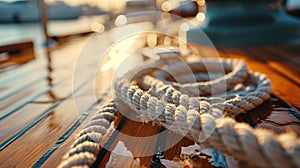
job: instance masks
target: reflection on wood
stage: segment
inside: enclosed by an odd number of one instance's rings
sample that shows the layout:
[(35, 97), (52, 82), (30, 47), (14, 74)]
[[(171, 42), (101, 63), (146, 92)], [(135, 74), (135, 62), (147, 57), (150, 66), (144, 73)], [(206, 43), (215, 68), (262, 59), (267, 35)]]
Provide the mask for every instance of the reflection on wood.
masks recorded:
[[(95, 76), (96, 88), (89, 88), (85, 85), (91, 78), (88, 71), (81, 72), (80, 84), (72, 93), (72, 74), (79, 50), (87, 38), (77, 38), (58, 46), (42, 58), (39, 58), (41, 62), (37, 63), (33, 61), (10, 71), (2, 71), (0, 82), (1, 103), (0, 107), (1, 111), (0, 134), (1, 151), (0, 156), (0, 167), (29, 167), (33, 166), (52, 167), (57, 166), (81, 129), (80, 123), (85, 124), (97, 110), (97, 104), (88, 104), (95, 96), (88, 94), (95, 91), (101, 105), (101, 95), (110, 84), (104, 78), (109, 78), (110, 74)], [(299, 45), (286, 47), (271, 46), (252, 48), (219, 48), (218, 51), (221, 57), (243, 59), (252, 70), (266, 73), (271, 80), (273, 88), (273, 98), (249, 113), (239, 115), (236, 119), (240, 122), (246, 122), (255, 127), (261, 127), (271, 129), (277, 133), (292, 131), (300, 136), (300, 94), (299, 69), (300, 61), (298, 57), (300, 50)], [(201, 146), (199, 150), (193, 142), (183, 137), (170, 133), (165, 129), (152, 123), (139, 123), (134, 120), (134, 112), (123, 105), (120, 111), (133, 118), (126, 118), (122, 115), (118, 116), (114, 124), (114, 130), (107, 134), (100, 150), (95, 167), (104, 167), (110, 159), (111, 152), (121, 140), (128, 151), (139, 164), (148, 167), (172, 165), (190, 165), (198, 163), (205, 167), (234, 167), (238, 166), (242, 167), (248, 163), (237, 163), (231, 158), (219, 153), (213, 149), (206, 150)], [(197, 45), (201, 57), (216, 57), (215, 52), (207, 47)], [(150, 140), (140, 141), (131, 137), (147, 137), (154, 136)], [(164, 44), (164, 38), (159, 36), (156, 44)], [(170, 45), (180, 45), (171, 39)], [(187, 148), (191, 148), (190, 153), (184, 153)], [(73, 97), (79, 100), (79, 106)]]
[(273, 96), (270, 100), (264, 103), (255, 109), (248, 112), (249, 113), (237, 115), (237, 119), (242, 122), (246, 122), (250, 124), (254, 127), (268, 128), (269, 129), (273, 130), (277, 133), (281, 133), (289, 131), (295, 132), (299, 137), (300, 135), (300, 114), (298, 110), (290, 106), (278, 98), (277, 98)]

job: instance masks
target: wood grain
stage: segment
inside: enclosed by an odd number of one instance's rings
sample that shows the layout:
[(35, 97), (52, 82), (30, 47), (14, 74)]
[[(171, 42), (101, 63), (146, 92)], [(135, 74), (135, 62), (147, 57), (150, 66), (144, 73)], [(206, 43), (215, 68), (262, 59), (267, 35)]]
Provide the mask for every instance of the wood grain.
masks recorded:
[[(102, 94), (110, 85), (108, 81), (113, 73), (97, 74), (94, 78), (89, 69), (80, 73), (80, 82), (77, 89), (72, 87), (75, 64), (78, 58), (79, 50), (83, 45), (87, 37), (73, 39), (69, 39), (64, 43), (50, 50), (42, 52), (38, 59), (8, 70), (2, 71), (0, 81), (0, 92), (3, 99), (0, 104), (1, 116), (17, 108), (14, 113), (0, 121), (0, 140), (1, 144), (23, 130), (27, 130), (0, 152), (0, 167), (26, 167), (35, 166), (50, 167), (57, 166), (60, 162), (62, 157), (69, 148), (77, 134), (97, 110), (98, 106), (94, 100), (101, 100)], [(251, 70), (265, 73), (270, 78), (273, 88), (273, 98), (249, 113), (239, 115), (236, 119), (240, 122), (245, 122), (254, 127), (261, 127), (273, 130), (277, 133), (293, 131), (300, 136), (300, 101), (300, 76), (298, 72), (300, 63), (299, 57), (300, 45), (292, 46), (270, 46), (235, 48), (231, 47), (219, 47), (217, 52), (212, 48), (199, 45), (194, 45), (201, 57), (215, 57), (236, 58), (244, 60)], [(194, 155), (182, 156), (183, 147), (194, 146), (194, 142), (171, 133), (167, 130), (150, 122), (146, 123), (135, 122), (135, 113), (123, 104), (119, 109), (123, 114), (118, 116), (114, 124), (115, 129), (107, 134), (105, 140), (101, 143), (102, 147), (98, 156), (96, 167), (104, 167), (111, 156), (111, 152), (119, 142), (123, 142), (128, 151), (132, 153), (135, 158), (139, 158), (142, 165), (148, 167), (163, 166), (162, 159), (169, 161), (186, 161), (195, 162), (205, 167), (212, 167), (213, 163), (209, 160), (203, 158), (213, 158), (214, 154), (206, 155), (202, 152)], [(229, 167), (243, 166), (247, 163), (237, 164), (232, 158), (227, 156), (221, 162)], [(162, 44), (164, 37), (160, 36), (159, 39)], [(171, 41), (173, 45), (179, 45), (175, 41)], [(87, 62), (84, 66), (94, 65)], [(93, 108), (83, 117), (89, 108)], [(89, 87), (95, 84), (97, 87)], [(80, 119), (82, 125), (78, 124)], [(218, 156), (223, 157), (222, 153)], [(139, 140), (144, 137), (143, 141)]]

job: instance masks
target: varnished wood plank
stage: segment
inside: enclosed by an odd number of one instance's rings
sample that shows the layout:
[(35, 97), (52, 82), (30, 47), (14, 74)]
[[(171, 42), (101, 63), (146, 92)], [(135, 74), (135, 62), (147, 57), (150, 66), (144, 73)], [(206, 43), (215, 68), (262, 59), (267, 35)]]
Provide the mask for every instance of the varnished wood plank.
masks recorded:
[(24, 79), (25, 79), (28, 74), (32, 73), (37, 69), (42, 69), (43, 65), (44, 67), (45, 65), (41, 60), (37, 59), (34, 60), (29, 62), (25, 64), (22, 64), (16, 67), (12, 67), (12, 68), (6, 71), (5, 70), (1, 72), (0, 73), (1, 76), (0, 81), (0, 86), (4, 85), (5, 84), (14, 82), (15, 80)]
[(48, 85), (44, 80), (33, 85), (28, 88), (21, 91), (3, 100), (0, 106), (1, 111), (0, 116), (0, 120), (2, 120), (4, 119), (13, 113), (18, 109), (29, 103), (33, 100), (38, 97), (40, 93), (44, 93), (47, 92), (48, 88), (47, 89)]
[[(66, 86), (64, 86), (67, 82), (67, 84), (71, 84), (71, 79), (64, 78), (57, 82), (50, 85), (48, 80), (44, 80), (33, 85), (28, 88), (9, 97), (2, 101), (3, 104), (0, 105), (1, 112), (0, 115), (0, 120), (4, 119), (10, 115), (17, 112), (21, 109), (28, 104), (32, 102), (41, 103), (45, 102), (43, 98), (47, 96), (46, 95), (50, 94), (51, 96), (51, 102), (54, 102), (64, 98), (68, 95), (67, 94), (71, 92), (71, 88), (69, 89), (59, 89)], [(58, 91), (59, 93), (58, 95), (54, 93), (54, 92)]]
[[(140, 159), (141, 165), (143, 165), (147, 167), (150, 167), (152, 159), (152, 155), (154, 154), (156, 149), (155, 149), (157, 141), (157, 136), (156, 136), (160, 131), (160, 127), (156, 125), (153, 125), (151, 122), (147, 123), (143, 123), (134, 121), (138, 119), (130, 120), (132, 119), (126, 119), (124, 125), (118, 133), (117, 136), (111, 144), (109, 148), (109, 150), (103, 158), (99, 158), (102, 160), (99, 165), (99, 167), (104, 167), (106, 164), (110, 155), (110, 151), (112, 151), (118, 143), (119, 142), (123, 142), (128, 150), (129, 151), (133, 154), (134, 158), (137, 157)], [(127, 117), (130, 116), (129, 118), (133, 117), (134, 119), (134, 112), (131, 110), (125, 107), (127, 109), (124, 109), (123, 114), (125, 113)], [(107, 140), (110, 141), (110, 139)]]
[[(293, 51), (290, 47), (278, 46), (266, 46), (265, 49), (270, 51), (274, 53), (277, 53), (283, 56), (284, 56), (284, 58), (288, 59), (298, 64), (300, 64), (300, 52), (299, 50)], [(300, 47), (299, 45), (298, 48)]]
[[(16, 166), (27, 167), (31, 166), (52, 146), (53, 146), (56, 141), (77, 119), (77, 115), (81, 115), (90, 105), (86, 104), (82, 104), (79, 109), (75, 109), (73, 100), (70, 99), (65, 101), (62, 105), (58, 106), (51, 114), (46, 116), (34, 126), (11, 144), (1, 151), (0, 160), (2, 166)], [(31, 149), (34, 142), (34, 150)], [(86, 97), (81, 100), (85, 101)]]
[(47, 112), (48, 109), (51, 110), (50, 108), (55, 104), (53, 103), (48, 103), (50, 104), (46, 104), (40, 105), (42, 104), (35, 105), (37, 104), (31, 104), (23, 109), (20, 113), (16, 113), (12, 115), (8, 118), (3, 121), (1, 121), (0, 125), (1, 125), (0, 129), (1, 133), (0, 140), (1, 146), (2, 148), (2, 144), (10, 138), (17, 134), (17, 133), (21, 131), (27, 126), (38, 118), (43, 112)]
[[(60, 117), (57, 118), (59, 119), (61, 124), (61, 128), (59, 128), (60, 132), (55, 132), (55, 136), (60, 136), (67, 128), (69, 126), (68, 123), (70, 124), (75, 121), (73, 120), (76, 118), (71, 118), (77, 116), (75, 112), (72, 117), (69, 117), (70, 113), (66, 112), (67, 111), (72, 110), (70, 111), (77, 112), (73, 109), (69, 107), (74, 107), (74, 103), (71, 97), (70, 99), (66, 101), (70, 101), (69, 102), (67, 106), (65, 102), (62, 103), (66, 105), (61, 105), (56, 108), (51, 112), (52, 116), (58, 113), (59, 113)], [(26, 135), (30, 137), (29, 139), (34, 137), (31, 136), (42, 134), (44, 135), (40, 137), (43, 139), (48, 143), (47, 139), (51, 139), (50, 143), (54, 143), (56, 139), (57, 138), (52, 138), (50, 134), (44, 134), (45, 130), (40, 126), (44, 126), (43, 122), (48, 122), (46, 121), (49, 116), (44, 116), (41, 121), (40, 121), (29, 130), (25, 132), (23, 136), (16, 140), (14, 143), (18, 143), (22, 145), (28, 138)], [(87, 86), (85, 84), (92, 79), (88, 76), (84, 75), (82, 80), (80, 80), (79, 86), (85, 86), (85, 89), (81, 89), (80, 93), (75, 93), (74, 98), (82, 100), (84, 100), (79, 102), (91, 102), (92, 99), (93, 101), (94, 95), (88, 95), (85, 93), (91, 93), (91, 89), (94, 89)], [(27, 164), (32, 164), (35, 162), (34, 161), (38, 160), (39, 155), (44, 153), (41, 151), (46, 151), (50, 147), (46, 145), (41, 145), (40, 148), (41, 150), (38, 155), (32, 156), (36, 158), (35, 159), (31, 159), (32, 161)], [(61, 92), (64, 92), (69, 89), (65, 89), (66, 87), (71, 89), (73, 85), (68, 84), (64, 85), (60, 85), (58, 86), (63, 86)], [(11, 144), (8, 148), (12, 147), (11, 148), (20, 152), (20, 157), (23, 153), (21, 152), (26, 153), (26, 150), (20, 151), (11, 146), (14, 144)], [(19, 164), (23, 162), (11, 162), (12, 164), (21, 165)], [(81, 73), (86, 74), (88, 74), (84, 71), (77, 75), (83, 76), (82, 75)], [(50, 128), (52, 127), (52, 124), (49, 124)], [(87, 103), (83, 104), (87, 106)], [(41, 130), (37, 128), (41, 127)], [(5, 149), (2, 151), (6, 151), (6, 147)], [(71, 90), (67, 91), (70, 93)], [(76, 89), (76, 87), (74, 91), (78, 90)], [(56, 119), (54, 119), (55, 123)], [(45, 143), (41, 142), (41, 144)], [(78, 107), (82, 107), (82, 104), (81, 106)], [(38, 131), (39, 133), (35, 132)], [(10, 153), (9, 150), (8, 153)], [(81, 109), (76, 109), (79, 110)], [(67, 121), (62, 121), (65, 120)]]
[[(64, 56), (62, 55), (53, 54), (46, 57), (50, 57), (52, 58), (48, 60), (48, 67), (39, 67), (39, 65), (36, 69), (32, 69), (29, 73), (27, 72), (25, 76), (25, 74), (8, 82), (5, 82), (0, 88), (1, 91), (2, 89), (2, 95), (0, 98), (0, 100), (2, 100), (25, 89), (30, 86), (34, 84), (39, 82), (44, 79), (48, 79), (50, 83), (51, 82), (55, 83), (54, 79), (55, 80), (60, 80), (64, 76), (70, 75), (72, 71), (71, 71), (74, 65), (75, 65), (74, 58), (70, 57), (73, 55), (66, 57), (65, 57), (59, 61), (58, 60), (58, 56)], [(59, 54), (63, 54), (64, 50), (62, 49), (58, 51), (55, 52), (62, 52)], [(65, 71), (66, 69), (71, 70), (69, 71)], [(56, 62), (61, 62), (59, 63)]]
[[(18, 68), (8, 71), (13, 73), (7, 73), (5, 72), (1, 74), (0, 83), (0, 89), (1, 91), (3, 87), (6, 92), (7, 92), (10, 90), (15, 89), (18, 87), (23, 86), (31, 82), (47, 75), (47, 70), (42, 68), (42, 66), (36, 66), (38, 65), (34, 63), (36, 62), (34, 61), (27, 64), (22, 65)], [(26, 65), (30, 65), (31, 66), (26, 66)]]
[(286, 52), (290, 54), (290, 56), (295, 57), (296, 60), (298, 57), (298, 61), (296, 62), (300, 61), (299, 59), (299, 55), (300, 51), (299, 46), (300, 44), (298, 43), (299, 44), (295, 43), (297, 44), (291, 44), (278, 47), (279, 46), (272, 46), (272, 48), (279, 48), (277, 49), (284, 51), (282, 52)]
[(12, 52), (17, 50), (21, 50), (31, 48), (33, 48), (33, 41), (29, 40), (23, 40), (23, 41), (12, 43), (4, 45), (1, 45), (0, 48), (0, 53), (7, 52)]
[[(4, 148), (0, 158), (1, 162), (12, 164), (19, 165), (23, 163), (28, 165), (33, 165), (36, 160), (46, 151), (47, 151), (50, 146), (54, 144), (56, 140), (72, 123), (76, 121), (77, 114), (81, 115), (80, 114), (87, 109), (88, 105), (89, 106), (87, 102), (92, 102), (90, 101), (94, 99), (93, 95), (87, 96), (80, 96), (90, 92), (92, 88), (88, 88), (90, 87), (85, 85), (87, 81), (91, 80), (91, 76), (81, 76), (83, 77), (79, 84), (79, 88), (78, 88), (74, 90), (76, 99), (81, 101), (79, 102), (86, 102), (81, 104), (77, 104), (77, 109), (75, 109), (74, 104), (74, 99), (70, 98), (64, 102), (56, 108), (51, 110), (44, 113), (33, 123), (31, 123), (29, 129), (27, 126), (25, 132), (23, 132), (21, 136), (16, 139), (8, 146), (5, 149)], [(15, 159), (7, 162), (5, 154), (10, 154), (15, 152), (16, 155), (21, 156), (25, 153), (31, 152), (27, 149), (31, 147), (23, 144), (28, 140), (31, 141), (38, 141), (39, 145), (38, 147), (40, 151), (35, 154), (29, 154), (31, 158), (29, 163), (22, 158)], [(41, 135), (39, 140), (35, 139), (36, 134), (37, 135)], [(22, 145), (22, 150), (17, 148)], [(76, 94), (76, 92), (79, 89), (81, 90)], [(85, 70), (81, 72), (86, 74)], [(48, 121), (50, 117), (52, 120)], [(56, 119), (55, 116), (59, 116)], [(77, 75), (82, 75), (81, 73)], [(48, 115), (51, 113), (53, 115)]]
[[(8, 83), (16, 83), (16, 80), (22, 81), (26, 81), (31, 74), (37, 74), (32, 76), (41, 76), (37, 73), (45, 72), (55, 74), (62, 73), (66, 73), (64, 72), (70, 73), (74, 67), (77, 60), (78, 55), (80, 54), (80, 50), (84, 44), (87, 37), (83, 37), (79, 38), (75, 38), (67, 42), (54, 47), (54, 48), (42, 50), (40, 48), (36, 53), (38, 58), (30, 62), (11, 69), (8, 71), (1, 72), (0, 85), (1, 86)], [(65, 71), (69, 69), (71, 71)]]
[[(60, 136), (64, 130), (68, 127), (68, 124), (72, 123), (73, 119), (68, 112), (70, 110), (74, 112), (76, 111), (70, 107), (75, 106), (70, 99), (64, 102), (52, 111), (43, 117), (46, 117), (41, 120), (37, 122), (33, 127), (29, 129), (18, 139), (2, 151), (1, 151), (2, 160), (1, 163), (3, 165), (11, 164), (26, 167), (38, 160), (38, 155), (43, 154), (43, 151), (50, 149), (49, 145), (56, 140), (56, 136)], [(82, 48), (75, 45), (71, 47), (66, 49), (66, 47), (59, 52), (58, 56), (66, 54), (72, 57), (72, 61), (67, 61), (61, 57), (58, 59), (52, 59), (51, 62), (57, 66), (51, 68), (58, 68), (63, 70), (61, 72), (55, 71), (56, 73), (61, 74), (63, 71), (70, 72), (74, 67), (76, 59), (69, 51), (75, 47), (78, 48)], [(85, 102), (91, 102), (86, 100), (92, 99), (94, 95), (90, 95), (85, 93), (91, 93), (91, 91), (84, 90), (81, 94), (76, 94), (73, 96)], [(3, 159), (4, 155), (2, 155), (4, 153), (8, 153), (12, 156), (18, 155), (20, 158), (6, 162)], [(59, 116), (57, 119), (61, 122), (58, 125), (50, 123), (47, 128), (48, 119), (53, 117), (57, 115), (57, 112)], [(38, 152), (30, 151), (30, 146), (26, 146), (26, 142), (31, 142), (39, 143), (37, 146)], [(62, 93), (69, 92), (70, 94), (70, 89), (58, 90), (54, 88), (51, 90), (60, 94)], [(60, 131), (55, 131), (54, 135), (48, 134), (47, 131), (49, 129), (56, 129)], [(63, 88), (71, 88), (72, 84), (66, 84), (64, 85), (59, 85)], [(35, 141), (35, 136), (40, 136), (43, 141)], [(35, 105), (43, 106), (37, 103), (44, 101), (39, 99), (38, 99), (35, 101)], [(84, 76), (90, 73), (83, 72)], [(30, 158), (30, 164), (26, 159)], [(81, 84), (86, 83), (84, 79)], [(52, 122), (58, 121), (55, 118)], [(23, 154), (26, 158), (21, 158)], [(51, 138), (51, 142), (47, 141)], [(17, 146), (13, 146), (16, 142)], [(64, 64), (59, 63), (64, 61)], [(21, 147), (19, 150), (16, 148)], [(81, 73), (76, 75), (82, 75)], [(6, 149), (10, 148), (14, 150)], [(18, 151), (15, 153), (12, 151)], [(67, 66), (64, 65), (67, 64)]]
[(300, 85), (300, 77), (298, 73), (296, 72), (300, 72), (300, 64), (296, 63), (295, 62), (284, 57), (286, 55), (283, 55), (276, 53), (265, 50), (267, 49), (261, 48), (255, 49), (251, 48), (247, 48), (249, 49), (245, 49), (256, 59), (262, 59), (262, 63), (263, 62), (269, 65), (272, 69), (273, 70), (281, 72), (283, 76), (287, 76), (290, 80), (291, 81), (296, 81), (294, 82)]
[(25, 40), (23, 41), (17, 42), (0, 46), (0, 54), (3, 56), (1, 60), (0, 61), (0, 68), (5, 68), (5, 67), (17, 64), (22, 64), (32, 60), (35, 58), (34, 47), (33, 41), (29, 40)]
[[(18, 108), (14, 111), (9, 111), (8, 115), (3, 115), (6, 116), (12, 115), (6, 119), (0, 123), (0, 129), (2, 133), (0, 139), (1, 143), (2, 143), (9, 138), (9, 135), (13, 135), (25, 128), (28, 125), (32, 122), (39, 116), (43, 114), (49, 108), (58, 103), (64, 99), (71, 96), (72, 89), (71, 85), (72, 83), (72, 79), (70, 78), (71, 79), (67, 80), (60, 85), (53, 87), (50, 91), (55, 89), (57, 91), (61, 92), (60, 96), (60, 101), (55, 101), (47, 103), (39, 104), (35, 104), (30, 102), (33, 101), (39, 102), (43, 100), (40, 98), (35, 99), (28, 102), (22, 107)], [(20, 120), (20, 121), (16, 123), (19, 119)], [(69, 87), (66, 87), (66, 85), (69, 86)], [(47, 94), (49, 93), (45, 93), (43, 94)], [(20, 118), (22, 119), (21, 121)]]
[[(9, 93), (10, 89), (12, 93), (17, 92), (14, 94), (10, 94), (6, 96), (4, 100), (2, 100), (1, 105), (1, 114), (6, 115), (12, 113), (17, 109), (21, 108), (30, 102), (39, 97), (47, 91), (52, 97), (57, 97), (57, 99), (62, 98), (72, 90), (70, 89), (56, 89), (58, 88), (71, 86), (71, 81), (67, 83), (62, 83), (62, 86), (51, 88), (66, 79), (66, 76), (71, 75), (65, 73), (70, 73), (72, 72), (65, 71), (64, 67), (65, 68), (71, 69), (72, 65), (70, 60), (74, 60), (74, 57), (71, 55), (64, 56), (64, 61), (61, 62), (64, 64), (59, 64), (51, 65), (56, 60), (61, 59), (64, 49), (57, 48), (59, 49), (52, 51), (56, 54), (47, 53), (51, 55), (43, 55), (49, 58), (52, 57), (48, 61), (48, 67), (39, 66), (35, 66), (35, 64), (30, 65), (33, 67), (36, 67), (36, 69), (32, 68), (29, 72), (27, 70), (26, 73), (28, 75), (22, 75), (16, 79), (17, 78), (8, 78), (12, 81), (6, 82), (2, 87), (6, 88), (5, 91)], [(26, 85), (26, 81), (32, 82), (31, 80), (41, 76), (45, 77), (40, 81), (33, 81), (33, 85), (27, 84)], [(44, 81), (48, 84), (43, 85)], [(66, 49), (70, 51), (70, 48)], [(22, 90), (19, 93), (18, 90)], [(60, 66), (63, 65), (63, 67)], [(16, 72), (21, 73), (22, 72)], [(28, 88), (25, 87), (28, 86)]]
[(32, 49), (26, 49), (19, 51), (14, 52), (16, 53), (7, 53), (2, 55), (6, 55), (5, 59), (0, 60), (0, 69), (4, 69), (8, 67), (13, 65), (14, 66), (18, 66), (22, 64), (24, 64), (35, 59), (34, 51), (32, 47)]
[(0, 101), (5, 99), (10, 96), (12, 96), (12, 95), (17, 93), (29, 87), (34, 84), (39, 82), (43, 80), (46, 76), (40, 76), (36, 77), (36, 75), (32, 80), (26, 81), (22, 81), (22, 83), (19, 83), (21, 82), (14, 84), (16, 85), (9, 84), (8, 88), (6, 88), (6, 89), (2, 91), (2, 95), (0, 97)]

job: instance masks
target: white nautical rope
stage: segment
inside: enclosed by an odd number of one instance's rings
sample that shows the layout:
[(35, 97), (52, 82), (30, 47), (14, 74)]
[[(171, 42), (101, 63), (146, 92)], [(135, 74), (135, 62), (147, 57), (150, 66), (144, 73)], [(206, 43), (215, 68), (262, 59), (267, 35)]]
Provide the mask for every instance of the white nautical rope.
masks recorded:
[[(266, 100), (270, 98), (271, 89), (270, 82), (265, 75), (258, 73), (251, 73), (247, 71), (247, 75), (243, 75), (239, 70), (235, 72), (226, 74), (224, 80), (229, 79), (233, 85), (243, 82), (253, 86), (250, 92), (242, 91), (240, 95), (230, 96), (223, 102), (218, 101), (218, 97), (211, 97), (207, 98), (190, 96), (179, 91), (191, 87), (188, 85), (184, 86), (176, 83), (157, 79), (148, 75), (142, 76), (141, 86), (133, 84), (126, 80), (119, 81), (117, 85), (117, 90), (118, 96), (141, 116), (142, 120), (146, 121), (151, 120), (156, 122), (174, 132), (186, 136), (192, 140), (199, 143), (205, 143), (210, 146), (225, 153), (229, 154), (240, 160), (246, 161), (251, 165), (255, 167), (300, 167), (300, 141), (298, 137), (291, 133), (275, 135), (270, 130), (258, 129), (252, 129), (249, 125), (242, 123), (238, 123), (231, 118), (241, 113), (256, 107)], [(238, 67), (244, 67), (240, 61), (233, 60), (229, 65), (233, 65), (229, 69), (233, 70), (238, 68), (234, 67), (236, 62)], [(195, 84), (189, 84), (195, 89), (205, 86), (205, 82), (199, 82)], [(226, 89), (233, 89), (232, 85)], [(226, 63), (231, 60), (226, 60), (222, 63)], [(143, 90), (140, 88), (146, 88), (150, 90)], [(215, 79), (215, 81), (220, 81), (220, 79)], [(244, 70), (246, 68), (239, 68)], [(213, 81), (210, 85), (215, 83)]]
[(228, 94), (227, 100), (217, 97), (212, 97), (208, 98), (204, 97), (192, 97), (188, 98), (189, 96), (180, 92), (171, 85), (167, 85), (160, 81), (148, 75), (143, 78), (143, 83), (145, 87), (151, 88), (151, 93), (160, 99), (164, 96), (168, 103), (174, 103), (175, 105), (179, 105), (181, 101), (185, 102), (190, 102), (194, 100), (195, 103), (198, 104), (196, 110), (198, 110), (199, 102), (200, 100), (211, 102), (211, 106), (219, 109), (224, 110), (224, 115), (229, 116), (235, 116), (241, 113), (254, 108), (261, 104), (264, 101), (270, 98), (271, 89), (270, 82), (267, 77), (263, 74), (257, 73), (251, 73), (248, 77), (249, 84), (257, 85), (251, 92), (242, 92), (239, 94), (234, 93), (234, 95)]
[[(200, 81), (193, 83), (177, 83), (173, 81), (168, 81), (168, 75), (163, 71), (159, 71), (153, 76), (144, 73), (132, 82), (125, 79), (118, 80), (116, 83), (116, 91), (118, 100), (125, 102), (128, 106), (135, 110), (140, 117), (141, 121), (153, 121), (178, 134), (185, 136), (198, 143), (204, 143), (220, 151), (234, 156), (236, 159), (248, 162), (252, 167), (300, 167), (300, 140), (294, 133), (288, 133), (275, 135), (271, 131), (263, 129), (254, 129), (244, 123), (238, 123), (232, 118), (239, 114), (255, 108), (266, 100), (270, 98), (271, 89), (270, 82), (266, 76), (262, 74), (249, 72), (246, 65), (242, 62), (237, 60), (224, 59), (220, 61), (212, 60), (205, 60), (201, 62), (188, 63)], [(62, 163), (60, 167), (85, 166), (90, 166), (95, 159), (99, 148), (99, 143), (109, 124), (114, 118), (117, 111), (112, 102), (108, 106), (111, 113), (105, 115), (101, 114), (102, 117), (95, 117), (80, 134)], [(211, 76), (214, 78), (209, 82), (205, 81), (208, 77), (204, 65), (214, 69), (222, 70), (219, 66), (224, 67), (225, 76), (218, 75), (219, 71), (215, 71)], [(175, 63), (174, 66), (169, 66), (167, 71), (179, 77), (184, 78), (182, 72), (179, 71), (181, 65)], [(92, 134), (98, 134), (99, 131), (99, 138), (92, 138), (84, 136)], [(219, 83), (226, 83), (225, 90), (220, 89)], [(200, 97), (199, 93), (205, 94), (205, 97)], [(212, 89), (217, 90), (212, 93)]]
[(115, 120), (117, 113), (117, 109), (113, 101), (108, 101), (110, 102), (105, 103), (93, 117), (80, 133), (79, 133), (77, 138), (73, 144), (72, 144), (71, 148), (67, 154), (63, 157), (63, 161), (61, 163), (58, 167), (61, 168), (66, 168), (79, 166), (82, 167), (90, 167), (95, 161), (100, 148), (100, 143), (103, 137), (106, 133), (111, 124)]
[[(189, 68), (186, 68), (187, 64), (182, 62), (171, 65), (164, 71), (160, 71), (154, 76), (166, 84), (171, 84), (175, 88), (180, 91), (191, 96), (199, 96), (199, 92), (202, 95), (212, 94), (210, 93), (216, 94), (224, 92), (227, 90), (231, 90), (235, 87), (237, 83), (243, 82), (248, 75), (248, 70), (247, 66), (243, 62), (238, 60), (224, 59), (211, 59), (199, 62), (195, 62), (189, 63)], [(177, 78), (178, 76), (182, 75), (190, 74), (190, 69), (195, 73), (205, 73), (208, 77), (208, 81), (203, 82), (199, 82), (189, 83), (192, 81), (183, 84), (175, 82), (170, 82), (166, 80), (167, 75), (168, 76), (167, 72), (171, 74)], [(226, 75), (218, 78), (212, 79), (213, 74), (218, 74), (218, 73), (222, 74), (226, 73)], [(224, 91), (224, 86), (227, 88)], [(189, 72), (185, 72), (186, 69)]]

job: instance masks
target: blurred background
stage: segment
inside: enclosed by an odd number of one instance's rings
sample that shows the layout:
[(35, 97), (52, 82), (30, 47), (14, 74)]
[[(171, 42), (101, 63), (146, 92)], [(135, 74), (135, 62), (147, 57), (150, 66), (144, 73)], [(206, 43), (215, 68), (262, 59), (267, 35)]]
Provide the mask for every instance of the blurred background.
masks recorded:
[[(157, 60), (164, 57), (171, 61), (179, 56), (185, 60), (220, 57), (241, 59), (246, 62), (250, 69), (264, 73), (271, 79), (274, 95), (280, 99), (274, 98), (264, 106), (260, 106), (256, 113), (251, 112), (251, 116), (243, 115), (241, 121), (249, 122), (252, 126), (268, 128), (278, 127), (278, 131), (294, 129), (299, 135), (299, 113), (287, 105), (282, 105), (281, 99), (298, 108), (300, 87), (300, 0), (0, 0), (0, 144), (0, 167), (13, 167), (23, 165), (19, 167), (54, 167), (58, 164), (73, 140), (74, 130), (83, 122), (87, 122), (93, 111), (97, 109), (96, 97), (100, 104), (114, 77), (120, 76), (149, 58)], [(160, 145), (165, 143), (155, 142), (148, 144), (151, 148), (142, 148), (129, 138), (133, 145), (130, 147), (151, 152), (157, 149), (161, 150)], [(179, 158), (181, 147), (169, 150), (170, 159)], [(144, 130), (152, 131), (152, 127), (143, 124), (140, 128), (142, 136), (149, 135)], [(138, 126), (129, 122), (129, 126), (122, 127), (134, 132)], [(150, 158), (150, 162), (161, 159), (161, 151)], [(161, 137), (157, 139), (171, 140), (168, 134), (168, 138)], [(121, 122), (128, 124), (128, 120), (124, 122), (122, 117)], [(155, 130), (162, 131), (161, 127)], [(127, 145), (128, 150), (133, 150)], [(112, 135), (113, 139), (118, 136)]]
[[(203, 18), (205, 11), (205, 0), (179, 0), (99, 0), (19, 0), (0, 0), (0, 45), (20, 39), (25, 38), (31, 38), (39, 44), (43, 41), (42, 23), (42, 17), (43, 3), (45, 4), (47, 11), (47, 20), (48, 34), (53, 37), (58, 36), (77, 34), (88, 32), (95, 29), (111, 19), (115, 19), (118, 15), (141, 11), (151, 11), (156, 10), (173, 13), (185, 17), (191, 17), (196, 16), (200, 12), (204, 12), (199, 14), (198, 18)], [(300, 0), (286, 0), (281, 2), (286, 10), (295, 15), (300, 8)]]
[[(65, 35), (78, 34), (89, 31), (96, 28), (98, 24), (103, 24), (108, 21), (117, 17), (117, 15), (141, 11), (151, 11), (155, 10), (172, 13), (184, 17), (192, 17), (196, 16), (201, 19), (204, 19), (205, 9), (205, 0), (123, 0), (43, 0), (0, 0), (0, 45), (20, 39), (25, 38), (33, 38), (38, 43), (42, 42), (41, 34), (43, 33), (41, 24), (36, 24), (42, 21), (43, 2), (47, 10), (47, 25), (49, 35), (54, 37)], [(299, 16), (300, 2), (299, 0), (280, 0), (284, 8), (288, 13)], [(229, 4), (237, 4), (234, 0), (224, 1)], [(253, 10), (250, 5), (248, 10)], [(211, 0), (212, 3), (217, 0)], [(200, 11), (201, 13), (197, 15)]]
[[(22, 44), (25, 43), (24, 47), (48, 48), (66, 40), (70, 37), (81, 35), (87, 35), (94, 32), (101, 33), (111, 29), (113, 25), (107, 23), (115, 19), (122, 24), (129, 24), (150, 21), (155, 27), (166, 28), (174, 35), (180, 34), (180, 28), (186, 29), (188, 41), (200, 43), (198, 30), (189, 34), (189, 30), (192, 26), (181, 25), (181, 23), (171, 19), (170, 16), (163, 14), (161, 18), (154, 18), (150, 16), (137, 15), (124, 16), (135, 12), (152, 11), (159, 11), (174, 14), (187, 19), (207, 34), (215, 45), (255, 44), (274, 43), (291, 39), (300, 35), (299, 28), (299, 19), (294, 19), (300, 16), (299, 12), (300, 4), (300, 0), (275, 0), (259, 1), (247, 1), (229, 0), (225, 1), (213, 0), (203, 1), (205, 0), (0, 0), (0, 61), (6, 63), (11, 54), (15, 53), (14, 48), (22, 48)], [(250, 32), (260, 35), (264, 35), (266, 31), (273, 33), (267, 35), (259, 40), (255, 39), (249, 40), (234, 38), (244, 36)], [(278, 31), (285, 30), (289, 32), (290, 36), (280, 37)], [(232, 36), (232, 40), (225, 40)], [(271, 22), (266, 27), (266, 22)], [(288, 17), (293, 15), (292, 20)], [(172, 27), (168, 26), (172, 23)]]

